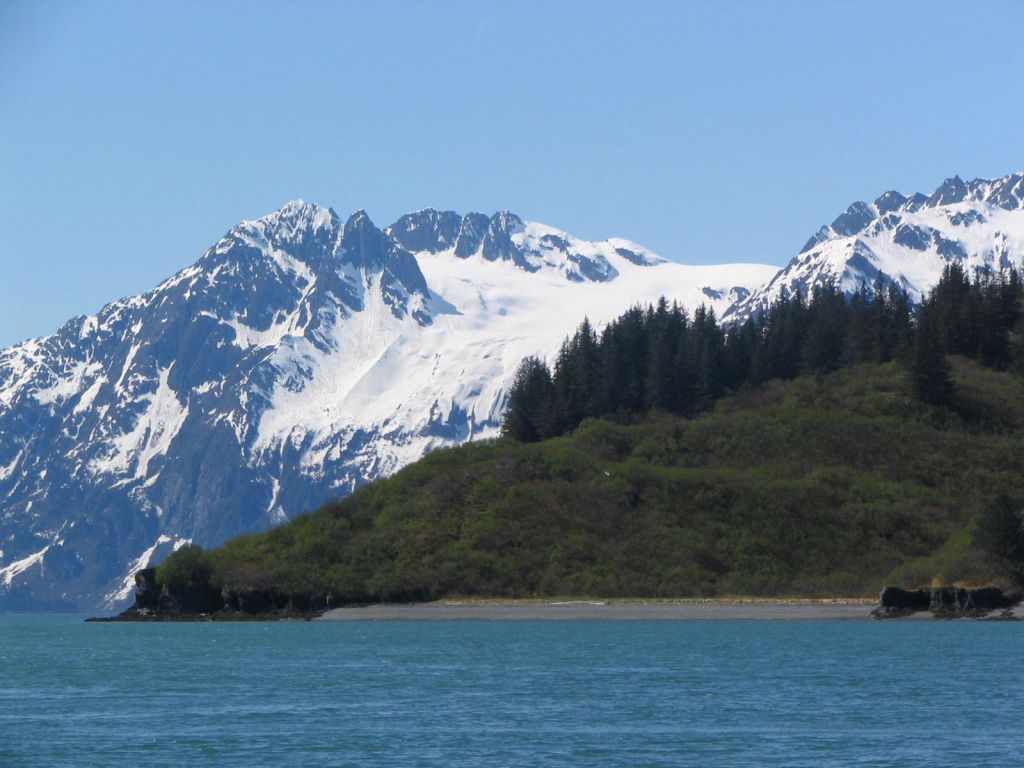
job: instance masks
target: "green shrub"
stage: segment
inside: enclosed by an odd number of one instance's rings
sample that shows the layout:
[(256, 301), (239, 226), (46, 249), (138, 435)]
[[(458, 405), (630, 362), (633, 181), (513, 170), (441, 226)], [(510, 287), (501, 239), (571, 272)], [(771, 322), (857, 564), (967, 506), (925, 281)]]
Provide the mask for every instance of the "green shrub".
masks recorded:
[(173, 591), (180, 591), (192, 586), (209, 584), (214, 572), (213, 562), (201, 546), (194, 544), (187, 544), (170, 555), (156, 570), (155, 578), (158, 586), (167, 587)]

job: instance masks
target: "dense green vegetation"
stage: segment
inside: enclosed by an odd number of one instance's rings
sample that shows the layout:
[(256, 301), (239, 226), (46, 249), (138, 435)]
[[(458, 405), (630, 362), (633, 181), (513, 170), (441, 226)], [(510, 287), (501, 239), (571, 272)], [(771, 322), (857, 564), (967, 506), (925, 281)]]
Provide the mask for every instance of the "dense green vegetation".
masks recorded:
[(597, 334), (586, 321), (563, 347), (552, 370), (535, 358), (523, 362), (512, 390), (502, 439), (434, 452), (401, 472), (271, 531), (237, 538), (211, 553), (185, 547), (158, 569), (157, 582), (329, 594), (333, 603), (437, 598), (446, 595), (529, 596), (872, 595), (887, 581), (913, 586), (939, 581), (1024, 583), (1024, 488), (1024, 347), (1021, 330), (1022, 283), (1016, 271), (971, 280), (952, 264), (931, 296), (914, 313), (902, 292), (877, 286), (848, 300), (828, 286), (807, 302), (799, 295), (782, 299), (761, 318), (726, 333), (704, 308), (690, 317), (678, 306), (637, 307)]
[(166, 587), (177, 592), (181, 592), (209, 582), (213, 576), (214, 570), (213, 564), (210, 558), (200, 545), (188, 544), (181, 548), (158, 567), (155, 575), (157, 587)]
[(544, 596), (549, 595), (664, 596), (743, 594), (840, 595), (874, 594), (886, 581), (916, 586), (933, 580), (986, 582), (1002, 575), (974, 523), (998, 503), (1015, 515), (1024, 498), (1019, 478), (1024, 470), (1024, 385), (1019, 378), (958, 357), (951, 360), (961, 412), (924, 404), (914, 397), (908, 372), (898, 364), (864, 364), (825, 375), (770, 382), (718, 401), (713, 409), (691, 420), (659, 413), (630, 426), (590, 419), (566, 436), (531, 445), (504, 439), (438, 451), (386, 480), (363, 487), (349, 497), (268, 532), (240, 537), (209, 553), (216, 584), (239, 588), (276, 585), (288, 590), (330, 592), (334, 602), (419, 599), (450, 595)]

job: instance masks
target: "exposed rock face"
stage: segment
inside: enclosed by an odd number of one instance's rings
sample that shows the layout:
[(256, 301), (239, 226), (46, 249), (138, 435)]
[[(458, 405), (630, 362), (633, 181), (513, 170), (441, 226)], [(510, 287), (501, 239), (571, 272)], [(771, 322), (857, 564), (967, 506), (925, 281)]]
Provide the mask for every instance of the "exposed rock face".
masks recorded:
[(157, 584), (155, 568), (146, 568), (135, 574), (136, 592), (134, 605), (110, 621), (158, 621), (307, 619), (316, 617), (332, 606), (329, 596), (319, 594), (290, 592), (273, 587), (240, 590), (226, 589), (218, 590), (206, 582), (189, 584), (178, 588)]
[(930, 593), (922, 589), (910, 591), (893, 586), (886, 586), (881, 592), (879, 598), (879, 607), (872, 612), (872, 616), (876, 618), (891, 618), (928, 610), (930, 602)]
[(880, 593), (878, 606), (871, 614), (873, 618), (899, 618), (926, 611), (932, 613), (935, 618), (979, 618), (998, 610), (1010, 608), (1020, 601), (1020, 596), (1005, 593), (1002, 589), (992, 586), (971, 589), (960, 587), (946, 586), (927, 589), (907, 590), (888, 585)]
[(134, 609), (139, 610), (157, 610), (160, 606), (161, 590), (157, 585), (155, 577), (155, 568), (146, 568), (135, 574), (136, 594)]

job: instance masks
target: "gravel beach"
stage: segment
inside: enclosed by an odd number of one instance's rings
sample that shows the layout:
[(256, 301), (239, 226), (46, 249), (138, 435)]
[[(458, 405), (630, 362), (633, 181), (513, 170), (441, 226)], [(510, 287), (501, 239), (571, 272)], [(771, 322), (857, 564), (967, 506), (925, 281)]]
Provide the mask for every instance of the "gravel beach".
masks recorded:
[(478, 620), (768, 620), (821, 620), (826, 619), (867, 620), (876, 602), (868, 599), (844, 600), (733, 600), (645, 601), (610, 600), (522, 601), (444, 601), (410, 604), (383, 604), (335, 609), (327, 612), (317, 620), (354, 621), (420, 620), (425, 621)]

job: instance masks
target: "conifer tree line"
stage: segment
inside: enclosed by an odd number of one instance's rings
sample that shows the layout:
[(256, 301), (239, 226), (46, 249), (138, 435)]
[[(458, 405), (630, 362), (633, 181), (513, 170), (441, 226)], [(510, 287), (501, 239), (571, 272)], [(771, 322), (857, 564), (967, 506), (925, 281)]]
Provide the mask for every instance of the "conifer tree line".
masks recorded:
[(682, 307), (663, 298), (655, 305), (635, 306), (598, 332), (587, 319), (562, 345), (552, 366), (533, 356), (523, 361), (514, 377), (503, 421), (503, 435), (531, 443), (571, 431), (587, 416), (629, 421), (654, 410), (689, 417), (709, 407), (718, 398), (745, 386), (803, 375), (826, 374), (848, 365), (898, 361), (908, 366), (916, 397), (933, 405), (952, 405), (955, 395), (947, 354), (970, 357), (989, 367), (1024, 372), (1024, 338), (1021, 305), (1024, 294), (1020, 272), (1013, 268), (969, 276), (958, 261), (947, 265), (938, 284), (916, 308), (902, 288), (880, 282), (847, 297), (833, 283), (816, 288), (809, 298), (798, 292), (782, 296), (761, 315), (726, 330), (711, 309), (701, 306), (691, 315)]

